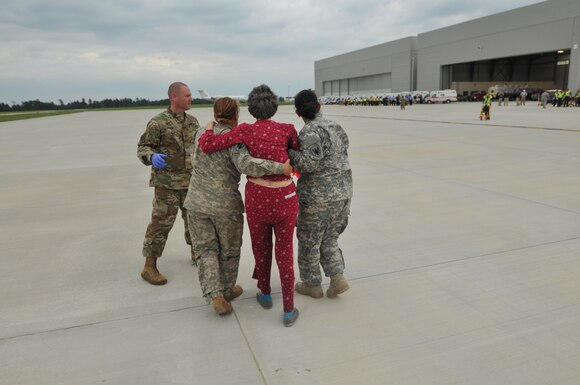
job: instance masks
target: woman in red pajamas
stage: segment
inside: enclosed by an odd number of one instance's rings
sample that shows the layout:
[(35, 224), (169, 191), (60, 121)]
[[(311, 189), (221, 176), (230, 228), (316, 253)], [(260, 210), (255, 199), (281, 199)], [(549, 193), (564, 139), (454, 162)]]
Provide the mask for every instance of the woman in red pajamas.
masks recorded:
[[(293, 238), (297, 218), (298, 204), (295, 185), (290, 177), (283, 175), (271, 175), (260, 178), (249, 177), (245, 190), (245, 204), (255, 263), (253, 278), (258, 280), (257, 285), (260, 291), (256, 297), (261, 306), (268, 309), (272, 307), (270, 279), (273, 249), (272, 233), (275, 235), (275, 256), (280, 276), (282, 290), (284, 313), (283, 321), (286, 326), (292, 326), (298, 317), (299, 312), (294, 306)], [(299, 148), (296, 128), (291, 124), (276, 122), (270, 119), (276, 113), (278, 106), (277, 97), (267, 85), (261, 85), (253, 89), (248, 98), (248, 109), (251, 115), (258, 120), (253, 124), (242, 123), (226, 134), (214, 135), (212, 130), (207, 130), (199, 140), (199, 145), (203, 152), (209, 153), (222, 150), (236, 144), (245, 144), (251, 156), (283, 163), (288, 160), (287, 150)]]

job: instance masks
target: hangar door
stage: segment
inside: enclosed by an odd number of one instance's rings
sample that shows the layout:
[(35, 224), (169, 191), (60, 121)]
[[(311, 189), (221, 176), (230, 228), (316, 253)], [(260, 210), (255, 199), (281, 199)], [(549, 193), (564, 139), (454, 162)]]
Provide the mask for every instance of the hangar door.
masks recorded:
[[(570, 50), (555, 52), (548, 52), (522, 56), (501, 58), (441, 66), (441, 88), (455, 88), (458, 92), (469, 91), (486, 90), (489, 86), (505, 84), (515, 85), (515, 84), (546, 89), (565, 88), (568, 76), (570, 57)], [(479, 89), (468, 89), (473, 86)]]
[(323, 81), (323, 90), (324, 96), (339, 96), (365, 94), (378, 94), (390, 92), (392, 87), (391, 73), (386, 73), (382, 74), (361, 77), (337, 80), (327, 81)]

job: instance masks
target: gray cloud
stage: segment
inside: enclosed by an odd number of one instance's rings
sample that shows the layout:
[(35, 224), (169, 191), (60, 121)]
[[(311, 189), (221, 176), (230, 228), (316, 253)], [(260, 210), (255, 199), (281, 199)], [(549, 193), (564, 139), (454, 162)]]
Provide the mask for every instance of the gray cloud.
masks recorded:
[(452, 0), (416, 0), (396, 1), (361, 0), (357, 1), (305, 0), (284, 1), (250, 0), (239, 2), (216, 0), (210, 2), (166, 0), (131, 0), (115, 1), (107, 0), (83, 2), (68, 0), (21, 0), (4, 5), (0, 18), (0, 43), (4, 49), (0, 61), (0, 102), (16, 102), (38, 98), (45, 100), (118, 97), (162, 98), (168, 81), (181, 80), (187, 82), (194, 89), (203, 88), (214, 94), (245, 94), (258, 83), (267, 83), (280, 95), (294, 94), (302, 88), (313, 87), (315, 60), (443, 27), (448, 25), (538, 2), (538, 0), (489, 0), (483, 3)]

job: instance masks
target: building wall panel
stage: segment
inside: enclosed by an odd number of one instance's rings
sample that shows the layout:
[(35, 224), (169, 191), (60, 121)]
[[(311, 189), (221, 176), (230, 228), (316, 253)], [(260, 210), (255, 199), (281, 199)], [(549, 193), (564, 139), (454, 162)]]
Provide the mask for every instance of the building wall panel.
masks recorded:
[[(360, 78), (372, 79), (374, 75), (389, 74), (389, 81), (393, 92), (413, 90), (432, 90), (441, 88), (443, 80), (442, 68), (449, 69), (452, 64), (475, 62), (555, 51), (561, 49), (570, 50), (570, 61), (567, 85), (574, 90), (580, 87), (580, 6), (580, 0), (550, 0), (513, 10), (477, 19), (398, 40), (320, 60), (315, 62), (315, 89), (320, 95), (329, 92), (326, 82), (339, 81), (341, 94), (343, 81), (348, 81), (348, 86), (379, 88), (385, 84), (367, 85)], [(515, 69), (518, 77), (529, 72), (529, 77), (545, 77), (540, 70), (526, 71), (525, 65), (521, 64)], [(485, 64), (481, 64), (477, 69), (484, 80), (486, 76), (493, 78), (494, 68), (485, 68)]]

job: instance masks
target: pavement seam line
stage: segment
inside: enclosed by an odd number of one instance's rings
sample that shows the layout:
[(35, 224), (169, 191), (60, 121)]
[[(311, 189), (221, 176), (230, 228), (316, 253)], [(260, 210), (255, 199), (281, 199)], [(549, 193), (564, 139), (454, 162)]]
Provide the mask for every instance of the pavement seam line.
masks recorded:
[(504, 250), (488, 253), (470, 256), (468, 256), (461, 258), (424, 265), (412, 267), (375, 274), (354, 278), (349, 278), (349, 281), (355, 281), (395, 274), (404, 273), (412, 271), (417, 271), (434, 267), (457, 263), (474, 259), (484, 258), (497, 255), (539, 247), (550, 245), (578, 240), (580, 240), (580, 236), (570, 238), (547, 242)]
[(264, 384), (268, 385), (268, 383), (263, 372), (256, 355), (252, 348), (248, 338), (242, 326), (239, 318), (235, 310), (235, 308), (233, 312), (233, 313), (241, 333), (246, 343), (246, 345), (251, 354), (253, 360), (259, 372)]
[[(525, 246), (483, 254), (476, 255), (430, 264), (389, 271), (381, 273), (351, 278), (348, 281), (358, 281), (370, 278), (385, 276), (431, 268), (436, 266), (440, 266), (457, 263), (474, 259), (484, 258), (496, 255), (550, 245), (578, 240), (580, 240), (580, 236)], [(6, 341), (18, 338), (34, 336), (52, 332), (63, 331), (116, 322), (141, 318), (163, 314), (165, 314), (209, 306), (210, 305), (202, 305), (198, 306), (191, 306), (159, 312), (144, 314), (121, 318), (82, 324), (53, 329), (43, 330), (36, 332), (17, 335), (4, 337), (0, 337), (0, 342)], [(268, 384), (259, 365), (258, 361), (246, 335), (242, 327), (234, 308), (234, 313), (236, 320), (256, 365), (265, 384)], [(250, 300), (250, 298), (243, 298), (240, 300)]]
[(442, 121), (422, 119), (397, 118), (389, 117), (379, 117), (367, 116), (349, 115), (327, 114), (325, 115), (329, 116), (351, 118), (367, 119), (384, 120), (407, 121), (413, 122), (434, 123), (448, 124), (459, 125), (468, 125), (488, 127), (518, 128), (528, 129), (545, 130), (555, 131), (574, 132), (579, 132), (580, 134), (580, 129), (570, 129), (550, 127), (535, 127), (519, 125), (506, 125), (489, 123), (477, 122), (469, 122), (447, 121)]
[(0, 337), (0, 342), (6, 341), (18, 338), (24, 337), (28, 337), (61, 331), (67, 331), (69, 330), (99, 325), (136, 319), (159, 315), (163, 314), (167, 314), (197, 308), (206, 307), (210, 305), (202, 305), (198, 306), (179, 307), (181, 308), (162, 311), (144, 314), (140, 314), (126, 317), (99, 321), (86, 323), (58, 328), (49, 329), (28, 333), (4, 337)]
[(463, 182), (446, 179), (429, 174), (427, 174), (404, 168), (392, 166), (387, 166), (394, 170), (405, 172), (424, 177), (433, 179), (438, 181), (443, 182), (449, 183), (469, 188), (502, 196), (546, 207), (569, 213), (578, 215), (580, 212), (556, 206), (550, 204), (537, 201), (526, 198), (497, 191), (484, 188), (478, 186)]

